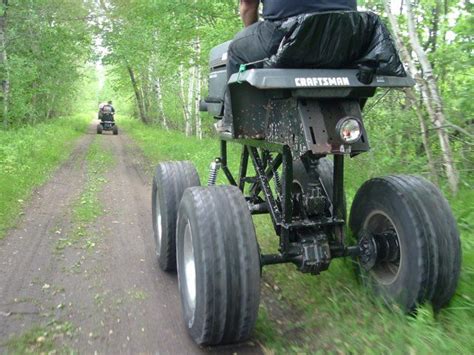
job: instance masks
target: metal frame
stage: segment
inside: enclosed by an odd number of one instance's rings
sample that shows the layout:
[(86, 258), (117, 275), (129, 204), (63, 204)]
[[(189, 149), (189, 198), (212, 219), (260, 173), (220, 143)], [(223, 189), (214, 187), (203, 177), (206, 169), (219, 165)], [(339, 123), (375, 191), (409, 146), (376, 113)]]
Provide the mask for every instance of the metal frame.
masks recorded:
[[(261, 264), (266, 265), (291, 262), (301, 266), (304, 252), (301, 243), (295, 243), (295, 233), (306, 233), (317, 230), (321, 231), (325, 230), (334, 237), (330, 243), (330, 254), (329, 259), (351, 255), (359, 255), (361, 249), (357, 246), (349, 247), (344, 246), (344, 237), (343, 228), (345, 223), (343, 214), (344, 208), (343, 176), (344, 162), (344, 155), (335, 155), (334, 162), (334, 198), (331, 216), (314, 219), (296, 220), (293, 215), (293, 156), (289, 146), (270, 145), (266, 142), (261, 140), (221, 138), (220, 143), (220, 157), (216, 159), (219, 163), (229, 183), (239, 188), (247, 200), (251, 214), (270, 214), (274, 229), (280, 240), (278, 254), (261, 255)], [(239, 170), (237, 180), (233, 175), (227, 165), (228, 158), (227, 149), (227, 142), (238, 143), (242, 145)], [(255, 172), (255, 176), (248, 176), (249, 160), (252, 164)], [(310, 269), (302, 270), (319, 274), (319, 270)], [(278, 168), (282, 169), (281, 180), (278, 172)], [(275, 185), (273, 189), (271, 185), (272, 179)], [(313, 155), (313, 159), (320, 158)]]

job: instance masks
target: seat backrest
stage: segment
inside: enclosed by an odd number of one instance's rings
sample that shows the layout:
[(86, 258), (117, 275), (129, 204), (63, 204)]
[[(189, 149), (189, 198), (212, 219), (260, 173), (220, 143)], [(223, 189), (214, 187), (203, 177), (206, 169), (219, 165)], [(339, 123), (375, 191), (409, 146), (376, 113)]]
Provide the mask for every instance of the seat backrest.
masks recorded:
[(357, 68), (362, 66), (372, 68), (377, 75), (395, 76), (404, 77), (406, 73), (400, 60), (393, 41), (387, 28), (376, 14), (369, 12), (342, 11), (300, 15), (289, 19), (282, 24), (281, 29), (286, 33), (276, 54), (267, 61), (266, 66), (272, 68), (289, 68), (350, 69)]
[(102, 110), (102, 112), (107, 114), (112, 113), (112, 107), (108, 104), (107, 104), (103, 106), (101, 110)]

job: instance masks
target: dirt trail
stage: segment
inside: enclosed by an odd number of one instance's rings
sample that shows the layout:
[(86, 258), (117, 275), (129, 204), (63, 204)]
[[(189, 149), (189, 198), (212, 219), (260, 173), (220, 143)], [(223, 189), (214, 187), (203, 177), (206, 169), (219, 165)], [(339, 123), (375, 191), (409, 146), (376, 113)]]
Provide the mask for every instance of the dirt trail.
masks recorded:
[[(196, 354), (210, 352), (248, 354), (262, 352), (253, 342), (236, 347), (205, 349), (197, 347), (188, 336), (182, 322), (176, 276), (159, 270), (154, 258), (150, 213), (150, 186), (152, 169), (133, 142), (122, 132), (117, 136), (95, 134), (95, 125), (78, 143), (69, 160), (60, 167), (50, 181), (36, 191), (26, 207), (21, 222), (0, 243), (0, 353), (5, 351), (8, 339), (25, 334), (34, 326), (41, 326), (54, 339), (55, 347), (75, 350), (81, 353), (133, 353)], [(87, 163), (85, 158), (89, 147), (94, 140), (113, 155), (114, 162), (103, 175), (105, 182), (97, 195), (104, 212), (91, 223), (84, 225), (75, 220), (72, 211), (87, 184)]]

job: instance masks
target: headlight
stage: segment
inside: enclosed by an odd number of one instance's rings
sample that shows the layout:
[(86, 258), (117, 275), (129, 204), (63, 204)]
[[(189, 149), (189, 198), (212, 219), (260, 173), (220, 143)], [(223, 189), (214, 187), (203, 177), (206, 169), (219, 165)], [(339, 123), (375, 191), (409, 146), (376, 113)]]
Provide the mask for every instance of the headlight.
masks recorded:
[(344, 143), (351, 144), (356, 143), (360, 139), (362, 134), (362, 130), (360, 122), (356, 118), (350, 117), (346, 117), (337, 122), (336, 129), (339, 133), (340, 137)]

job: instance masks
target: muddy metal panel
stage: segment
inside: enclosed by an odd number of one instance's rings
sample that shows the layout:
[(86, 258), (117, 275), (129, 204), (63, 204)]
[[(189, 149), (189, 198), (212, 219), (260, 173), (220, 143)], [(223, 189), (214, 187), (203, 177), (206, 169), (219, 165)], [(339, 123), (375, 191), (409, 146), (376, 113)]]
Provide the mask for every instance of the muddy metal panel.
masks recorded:
[[(329, 153), (336, 154), (349, 154), (353, 155), (370, 150), (367, 134), (364, 127), (362, 117), (359, 100), (342, 100), (334, 99), (328, 100), (300, 99), (298, 102), (298, 112), (301, 120), (305, 138), (311, 151), (315, 154), (325, 154)], [(350, 145), (345, 143), (341, 138), (339, 133), (336, 128), (338, 122), (345, 117), (351, 117), (357, 119), (361, 125), (362, 129), (362, 135), (359, 141)]]
[(350, 116), (356, 118), (363, 125), (359, 101), (355, 99), (331, 99), (299, 98), (294, 96), (293, 90), (278, 89), (274, 90), (260, 90), (246, 83), (231, 86), (231, 91), (234, 131), (234, 137), (240, 139), (252, 139), (265, 140), (271, 144), (288, 145), (296, 158), (309, 151), (319, 155), (334, 154), (355, 154), (369, 150), (367, 135), (363, 127), (363, 135), (359, 142), (351, 145), (344, 145), (336, 129), (337, 122), (343, 118)]

